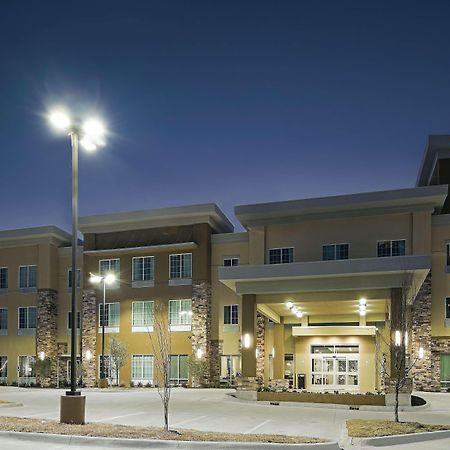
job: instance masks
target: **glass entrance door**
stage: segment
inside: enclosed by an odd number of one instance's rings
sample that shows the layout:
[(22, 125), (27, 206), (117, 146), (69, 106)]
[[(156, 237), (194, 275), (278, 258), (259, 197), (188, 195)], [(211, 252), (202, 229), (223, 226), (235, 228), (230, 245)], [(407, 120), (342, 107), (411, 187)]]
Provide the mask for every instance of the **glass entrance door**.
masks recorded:
[(346, 346), (332, 345), (330, 346), (312, 346), (311, 355), (311, 387), (315, 390), (340, 390), (351, 391), (358, 390), (359, 386), (359, 346)]

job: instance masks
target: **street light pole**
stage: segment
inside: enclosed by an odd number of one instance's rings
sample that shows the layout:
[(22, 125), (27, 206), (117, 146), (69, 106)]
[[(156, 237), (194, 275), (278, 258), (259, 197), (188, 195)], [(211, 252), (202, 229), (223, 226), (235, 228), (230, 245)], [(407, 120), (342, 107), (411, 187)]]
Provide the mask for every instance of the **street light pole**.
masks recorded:
[[(100, 377), (103, 381), (106, 377), (105, 376), (105, 357), (104, 353), (105, 349), (105, 325), (106, 309), (105, 311), (106, 303), (106, 280), (104, 276), (102, 280), (103, 284), (103, 307), (102, 328), (102, 350), (101, 373)], [(104, 387), (103, 385), (100, 387)]]
[(72, 269), (71, 304), (71, 382), (71, 390), (66, 392), (66, 395), (81, 395), (81, 392), (76, 390), (77, 384), (76, 379), (77, 377), (76, 370), (76, 311), (77, 307), (76, 302), (76, 287), (78, 236), (78, 144), (79, 138), (76, 131), (71, 131), (70, 135), (71, 139), (72, 155)]

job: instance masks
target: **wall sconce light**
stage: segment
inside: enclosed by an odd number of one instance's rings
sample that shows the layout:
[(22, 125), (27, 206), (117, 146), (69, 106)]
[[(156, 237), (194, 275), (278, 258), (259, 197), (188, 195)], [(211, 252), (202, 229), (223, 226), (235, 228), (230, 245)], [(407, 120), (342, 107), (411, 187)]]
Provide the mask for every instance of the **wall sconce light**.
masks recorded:
[(404, 340), (405, 347), (408, 347), (408, 333), (409, 332), (405, 331)]
[(286, 307), (289, 309), (291, 309), (294, 305), (292, 301), (288, 301), (287, 303), (286, 301)]
[(249, 347), (250, 349), (250, 333), (249, 335), (248, 333), (243, 336), (243, 344), (244, 348), (248, 349)]
[(45, 352), (41, 351), (38, 356), (41, 361), (43, 361), (45, 358)]
[(367, 307), (367, 302), (365, 298), (361, 298), (359, 301), (359, 312), (360, 316), (364, 316), (366, 315)]
[(203, 354), (203, 352), (201, 348), (198, 348), (196, 352), (196, 355), (197, 359), (201, 360), (200, 359), (202, 358)]
[(87, 350), (85, 355), (85, 359), (88, 361), (89, 361), (92, 359), (92, 355), (93, 356), (91, 351), (89, 350)]
[(395, 334), (394, 340), (395, 346), (400, 346), (401, 344), (401, 334), (399, 330), (397, 330), (396, 329)]
[(275, 349), (273, 346), (272, 351), (272, 358), (276, 357), (275, 356)]
[(299, 310), (298, 310), (296, 314), (297, 318), (302, 318), (303, 316), (303, 312)]
[(424, 349), (421, 345), (421, 347), (419, 347), (418, 354), (419, 359), (423, 359), (424, 357)]

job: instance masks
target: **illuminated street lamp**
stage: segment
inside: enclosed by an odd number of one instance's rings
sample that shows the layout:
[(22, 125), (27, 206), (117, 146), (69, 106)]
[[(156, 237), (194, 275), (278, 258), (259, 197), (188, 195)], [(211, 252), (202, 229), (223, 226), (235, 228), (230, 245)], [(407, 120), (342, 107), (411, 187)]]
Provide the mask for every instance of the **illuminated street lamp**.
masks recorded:
[(81, 123), (73, 120), (68, 112), (62, 109), (58, 109), (51, 112), (48, 116), (49, 121), (54, 129), (59, 132), (67, 134), (70, 138), (72, 154), (72, 240), (71, 305), (71, 384), (70, 391), (66, 391), (66, 396), (61, 398), (61, 411), (60, 418), (61, 422), (78, 423), (84, 423), (85, 417), (85, 398), (81, 396), (81, 392), (76, 390), (76, 305), (76, 288), (78, 233), (78, 149), (79, 143), (87, 150), (91, 151), (96, 149), (98, 145), (104, 145), (104, 140), (105, 128), (98, 119), (89, 119)]
[(102, 335), (101, 356), (100, 379), (99, 387), (106, 387), (106, 382), (102, 380), (106, 380), (105, 367), (105, 357), (104, 353), (105, 345), (105, 327), (106, 289), (106, 285), (112, 285), (116, 280), (116, 276), (111, 273), (103, 276), (91, 274), (90, 275), (90, 282), (94, 284), (98, 284), (102, 283), (103, 287), (103, 313), (101, 317), (100, 315), (102, 326)]

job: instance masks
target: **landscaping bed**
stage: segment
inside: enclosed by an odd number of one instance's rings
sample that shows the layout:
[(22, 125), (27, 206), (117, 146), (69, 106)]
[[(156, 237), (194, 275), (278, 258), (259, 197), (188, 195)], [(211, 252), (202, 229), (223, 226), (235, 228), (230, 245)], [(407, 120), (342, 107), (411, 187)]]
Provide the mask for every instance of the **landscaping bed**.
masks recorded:
[(296, 392), (271, 392), (261, 391), (257, 393), (257, 401), (279, 401), (294, 402), (321, 403), (351, 405), (359, 406), (360, 405), (381, 406), (385, 406), (385, 395), (373, 394), (329, 393)]
[(328, 441), (315, 438), (296, 436), (253, 434), (226, 433), (220, 432), (205, 432), (193, 430), (172, 430), (166, 433), (163, 429), (154, 427), (140, 427), (100, 423), (89, 423), (85, 425), (76, 425), (62, 424), (56, 421), (37, 419), (32, 419), (12, 417), (2, 417), (0, 424), (0, 431), (28, 432), (67, 435), (115, 438), (193, 441), (222, 442), (246, 442), (279, 443), (301, 444), (310, 443), (323, 443)]
[(352, 420), (347, 420), (347, 428), (349, 437), (360, 438), (365, 438), (398, 435), (437, 431), (450, 430), (450, 425), (434, 425), (422, 424), (415, 422), (402, 422), (398, 423), (393, 421), (385, 420), (367, 420), (356, 419)]

